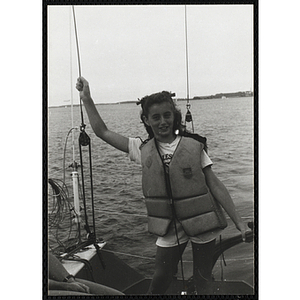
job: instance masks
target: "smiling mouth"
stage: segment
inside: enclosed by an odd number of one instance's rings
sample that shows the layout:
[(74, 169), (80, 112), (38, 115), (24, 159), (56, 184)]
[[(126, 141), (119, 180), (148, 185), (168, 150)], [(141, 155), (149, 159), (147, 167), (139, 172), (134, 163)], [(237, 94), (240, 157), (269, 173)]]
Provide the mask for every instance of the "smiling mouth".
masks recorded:
[(164, 127), (160, 127), (159, 130), (161, 131), (165, 131), (169, 128), (166, 126)]

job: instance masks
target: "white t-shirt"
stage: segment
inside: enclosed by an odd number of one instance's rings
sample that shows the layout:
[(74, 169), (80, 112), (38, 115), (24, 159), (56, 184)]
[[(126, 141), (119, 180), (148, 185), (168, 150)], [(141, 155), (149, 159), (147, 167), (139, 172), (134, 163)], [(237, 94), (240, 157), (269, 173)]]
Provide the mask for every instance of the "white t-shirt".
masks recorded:
[[(217, 229), (215, 231), (202, 234), (196, 237), (188, 237), (185, 233), (181, 224), (176, 220), (176, 227), (179, 240), (180, 244), (187, 242), (189, 239), (196, 243), (206, 243), (214, 239), (219, 235), (222, 230)], [(164, 162), (168, 165), (172, 158), (174, 152), (181, 138), (179, 135), (173, 142), (169, 143), (164, 143), (158, 142), (158, 148)], [(174, 223), (172, 222), (169, 230), (167, 234), (163, 237), (158, 237), (156, 244), (161, 247), (170, 247), (177, 246), (178, 242), (176, 237)], [(141, 138), (129, 138), (129, 153), (128, 155), (131, 160), (141, 164), (141, 154), (140, 147), (142, 143)], [(200, 161), (202, 169), (213, 164), (206, 152), (203, 149), (200, 155)]]
[[(164, 143), (158, 142), (159, 150), (164, 162), (170, 162), (170, 161), (177, 146), (180, 140), (180, 136), (177, 136), (175, 140), (173, 142), (169, 143)], [(129, 138), (129, 153), (128, 155), (131, 161), (134, 161), (141, 164), (141, 154), (140, 147), (142, 143), (141, 139), (139, 138)], [(213, 164), (206, 152), (203, 150), (201, 153), (200, 161), (202, 169), (203, 169), (208, 166)]]

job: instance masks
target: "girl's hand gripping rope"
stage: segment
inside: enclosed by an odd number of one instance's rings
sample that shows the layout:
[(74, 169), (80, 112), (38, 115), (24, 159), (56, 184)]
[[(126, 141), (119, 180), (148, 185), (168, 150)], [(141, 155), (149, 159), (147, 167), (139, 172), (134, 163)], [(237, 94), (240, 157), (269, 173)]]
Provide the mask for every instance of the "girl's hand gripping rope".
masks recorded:
[(128, 149), (129, 139), (113, 131), (109, 130), (100, 115), (91, 96), (90, 92), (89, 83), (85, 78), (81, 76), (77, 79), (76, 88), (80, 93), (80, 98), (83, 102), (85, 108), (92, 128), (96, 136), (100, 138), (114, 147), (124, 152), (128, 153)]
[(77, 79), (76, 88), (80, 93), (80, 99), (84, 102), (89, 99), (91, 98), (90, 90), (89, 88), (89, 84), (87, 80), (83, 77), (80, 77)]

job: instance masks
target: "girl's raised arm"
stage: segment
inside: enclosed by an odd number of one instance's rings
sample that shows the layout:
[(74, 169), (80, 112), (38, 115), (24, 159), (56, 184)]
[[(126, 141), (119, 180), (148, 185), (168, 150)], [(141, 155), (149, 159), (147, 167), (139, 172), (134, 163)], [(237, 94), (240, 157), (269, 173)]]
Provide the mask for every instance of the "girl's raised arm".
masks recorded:
[(76, 84), (76, 88), (80, 93), (80, 98), (83, 102), (89, 119), (90, 123), (95, 134), (100, 138), (114, 147), (120, 150), (128, 153), (128, 147), (129, 139), (123, 136), (108, 129), (106, 125), (99, 114), (91, 97), (88, 81), (83, 77), (79, 77)]

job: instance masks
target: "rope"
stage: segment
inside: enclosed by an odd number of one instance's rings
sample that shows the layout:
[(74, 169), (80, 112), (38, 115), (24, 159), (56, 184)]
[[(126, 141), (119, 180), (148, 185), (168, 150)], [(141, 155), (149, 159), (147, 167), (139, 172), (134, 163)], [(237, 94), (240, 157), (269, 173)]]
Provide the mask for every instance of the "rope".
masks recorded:
[(109, 253), (110, 253), (122, 255), (136, 258), (145, 259), (151, 260), (155, 260), (156, 259), (152, 257), (148, 257), (136, 255), (132, 254), (126, 253), (116, 251), (106, 250), (108, 249), (103, 249), (101, 250)]
[(92, 159), (91, 148), (91, 144), (89, 144), (89, 159), (90, 177), (91, 193), (92, 211), (93, 229), (93, 237), (96, 241), (96, 229), (95, 216), (94, 201), (93, 188), (93, 184), (92, 167)]
[(84, 178), (83, 163), (82, 151), (80, 142), (79, 141), (80, 158), (81, 171), (82, 187), (82, 192), (84, 208), (85, 220), (86, 226), (85, 228), (89, 235), (91, 232), (89, 228), (87, 212), (87, 207), (86, 203), (85, 190)]
[(57, 256), (60, 261), (74, 261), (83, 263), (90, 274), (93, 282), (96, 282), (94, 277), (93, 274), (93, 270), (91, 262), (89, 260), (78, 257), (80, 256), (74, 255), (70, 257), (65, 257)]
[[(53, 197), (52, 209), (48, 215), (48, 222), (49, 232), (55, 239), (58, 245), (64, 249), (65, 249), (69, 246), (66, 245), (71, 238), (71, 235), (73, 231), (72, 220), (72, 215), (71, 211), (72, 207), (71, 203), (69, 200), (68, 191), (66, 186), (63, 182), (59, 180), (49, 179), (48, 181), (52, 189), (52, 199)], [(69, 229), (67, 232), (67, 236), (62, 233), (61, 229), (65, 229)], [(74, 240), (76, 241), (78, 239), (78, 235), (76, 231)], [(66, 221), (69, 224), (65, 224)], [(54, 233), (52, 232), (54, 229)]]

